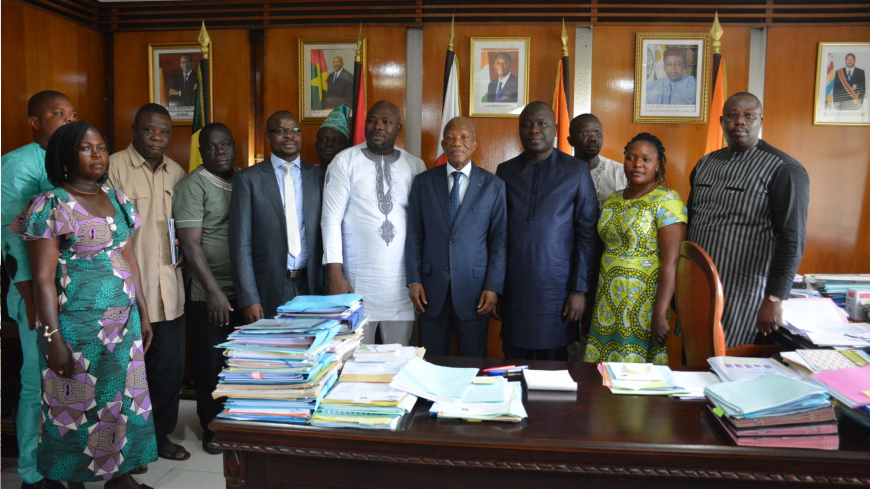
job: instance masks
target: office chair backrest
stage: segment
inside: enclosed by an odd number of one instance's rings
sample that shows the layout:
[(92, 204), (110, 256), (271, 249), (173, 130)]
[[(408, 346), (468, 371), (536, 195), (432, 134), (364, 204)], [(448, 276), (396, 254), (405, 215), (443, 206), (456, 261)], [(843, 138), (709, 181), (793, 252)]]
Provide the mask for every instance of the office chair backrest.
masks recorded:
[(682, 343), (686, 359), (686, 366), (704, 369), (709, 367), (707, 359), (713, 356), (721, 356), (726, 355), (725, 338), (721, 323), (724, 302), (723, 289), (716, 268), (708, 254), (700, 246), (685, 240), (681, 245), (677, 270), (675, 294), (678, 320), (680, 324)]

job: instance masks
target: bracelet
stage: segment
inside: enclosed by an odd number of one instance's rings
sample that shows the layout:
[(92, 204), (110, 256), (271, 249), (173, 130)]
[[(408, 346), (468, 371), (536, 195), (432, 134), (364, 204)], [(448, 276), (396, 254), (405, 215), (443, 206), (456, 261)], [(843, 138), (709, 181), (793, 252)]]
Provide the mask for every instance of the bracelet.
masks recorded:
[(46, 327), (43, 335), (49, 343), (53, 340), (51, 340), (51, 335), (58, 332), (60, 328), (57, 328), (49, 332), (48, 327)]

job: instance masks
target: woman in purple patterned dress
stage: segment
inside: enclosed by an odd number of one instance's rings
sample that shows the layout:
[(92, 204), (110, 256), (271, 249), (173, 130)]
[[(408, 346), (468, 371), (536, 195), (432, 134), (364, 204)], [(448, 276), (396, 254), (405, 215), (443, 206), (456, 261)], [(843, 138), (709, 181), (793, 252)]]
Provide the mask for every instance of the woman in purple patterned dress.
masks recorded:
[(60, 127), (50, 139), (46, 156), (47, 179), (57, 188), (34, 197), (9, 228), (27, 239), (37, 308), (38, 343), (42, 376), (42, 421), (37, 455), (39, 472), (48, 479), (67, 481), (70, 489), (83, 489), (85, 481), (105, 481), (108, 489), (139, 489), (148, 487), (135, 482), (129, 472), (158, 458), (144, 360), (152, 335), (143, 296), (136, 293), (140, 288), (139, 269), (131, 247), (125, 245), (135, 229), (141, 225), (134, 207), (120, 191), (103, 187), (108, 170), (108, 150), (102, 133), (86, 122), (76, 122)]

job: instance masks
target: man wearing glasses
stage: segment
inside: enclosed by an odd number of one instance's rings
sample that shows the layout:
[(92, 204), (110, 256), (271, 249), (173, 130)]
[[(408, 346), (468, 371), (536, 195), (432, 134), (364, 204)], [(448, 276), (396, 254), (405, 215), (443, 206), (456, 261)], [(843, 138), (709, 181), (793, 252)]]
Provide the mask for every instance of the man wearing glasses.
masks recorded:
[(277, 307), (298, 295), (322, 294), (322, 244), (320, 228), (321, 202), (324, 170), (302, 161), (299, 155), (302, 142), (299, 120), (289, 111), (280, 111), (268, 117), (265, 138), (271, 149), (271, 157), (258, 164), (240, 171), (234, 177), (230, 203), (228, 236), (234, 288), (238, 305), (243, 311), (245, 322), (250, 323), (262, 318), (272, 318), (276, 313)]
[(690, 176), (691, 189), (688, 202), (689, 219), (687, 238), (707, 251), (717, 268), (724, 290), (725, 299), (722, 320), (727, 346), (764, 342), (764, 337), (782, 325), (781, 301), (787, 298), (806, 245), (806, 224), (809, 195), (809, 180), (805, 169), (793, 158), (759, 139), (763, 118), (763, 108), (756, 96), (746, 92), (733, 94), (725, 103), (720, 120), (728, 147), (703, 156)]
[(603, 131), (602, 126), (598, 118), (592, 114), (583, 114), (574, 118), (570, 124), (568, 141), (574, 149), (574, 156), (588, 165), (595, 189), (599, 210), (607, 198), (613, 193), (623, 189), (627, 186), (627, 182), (622, 164), (618, 163), (599, 154), (603, 144)]

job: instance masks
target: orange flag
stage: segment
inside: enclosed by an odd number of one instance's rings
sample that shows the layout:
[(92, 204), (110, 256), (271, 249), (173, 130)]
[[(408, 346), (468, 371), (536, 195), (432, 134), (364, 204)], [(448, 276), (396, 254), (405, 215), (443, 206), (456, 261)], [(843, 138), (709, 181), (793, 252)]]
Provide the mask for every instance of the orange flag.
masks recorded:
[(724, 147), (723, 132), (721, 127), (720, 118), (722, 115), (725, 98), (725, 64), (720, 54), (714, 55), (713, 70), (714, 81), (709, 114), (707, 136), (706, 142), (705, 155), (723, 148)]

